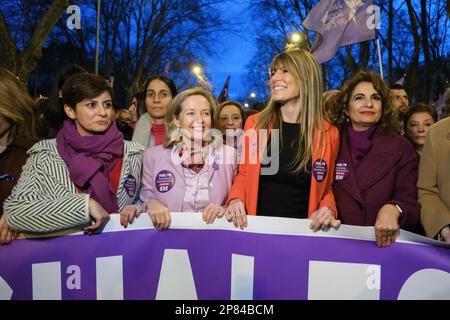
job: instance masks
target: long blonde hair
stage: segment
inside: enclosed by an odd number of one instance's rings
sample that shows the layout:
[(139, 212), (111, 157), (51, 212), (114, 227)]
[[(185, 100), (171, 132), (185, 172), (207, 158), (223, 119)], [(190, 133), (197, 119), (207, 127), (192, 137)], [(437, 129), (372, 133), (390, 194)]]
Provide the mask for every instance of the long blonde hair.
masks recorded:
[[(294, 143), (298, 144), (297, 152), (295, 156), (295, 160), (291, 166), (294, 173), (298, 173), (302, 170), (307, 168), (307, 165), (311, 159), (314, 151), (313, 148), (314, 130), (317, 130), (318, 136), (318, 141), (320, 141), (324, 130), (322, 124), (325, 117), (322, 105), (322, 99), (323, 83), (321, 69), (315, 57), (307, 51), (299, 49), (279, 53), (272, 61), (270, 71), (274, 70), (281, 65), (285, 67), (293, 76), (299, 84), (298, 101), (299, 108), (301, 108), (297, 121), (300, 125), (298, 138)], [(282, 117), (280, 108), (282, 105), (274, 101), (271, 97), (268, 104), (260, 114), (257, 122), (256, 127), (262, 129), (282, 129)], [(281, 145), (283, 147), (282, 135), (280, 133)]]
[(5, 118), (11, 123), (11, 127), (9, 137), (10, 140), (17, 140), (23, 142), (34, 142), (38, 137), (37, 129), (38, 125), (38, 109), (37, 105), (29, 95), (25, 86), (8, 70), (0, 68), (0, 115)]

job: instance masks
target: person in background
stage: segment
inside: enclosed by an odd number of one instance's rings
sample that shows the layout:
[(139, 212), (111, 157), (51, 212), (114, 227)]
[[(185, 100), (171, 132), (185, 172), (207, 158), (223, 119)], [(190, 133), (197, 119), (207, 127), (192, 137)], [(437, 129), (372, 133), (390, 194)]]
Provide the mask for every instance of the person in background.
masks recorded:
[(142, 115), (139, 119), (134, 130), (132, 141), (140, 143), (147, 148), (164, 143), (166, 136), (166, 132), (165, 117), (168, 107), (177, 93), (177, 89), (173, 81), (169, 78), (163, 75), (159, 75), (151, 78), (146, 81), (145, 88), (145, 105), (147, 112)]
[(430, 128), (426, 137), (419, 166), (419, 175), (417, 185), (419, 192), (419, 201), (421, 205), (421, 221), (427, 236), (450, 244), (450, 118), (446, 118), (439, 121)]
[(17, 233), (7, 226), (6, 217), (3, 213), (3, 204), (5, 200), (10, 194), (13, 188), (16, 184), (22, 171), (22, 167), (25, 163), (28, 156), (27, 151), (38, 139), (38, 109), (36, 104), (29, 95), (26, 88), (12, 73), (5, 69), (0, 68), (0, 244), (4, 244), (8, 243), (17, 236)]
[(404, 133), (403, 123), (404, 123), (403, 119), (405, 115), (409, 109), (409, 98), (407, 93), (404, 87), (401, 84), (395, 83), (390, 86), (390, 92), (392, 97), (393, 105), (394, 109), (397, 110), (398, 114), (399, 129), (399, 133), (403, 136), (405, 132)]
[(76, 74), (87, 73), (85, 69), (80, 66), (75, 64), (71, 64), (64, 67), (60, 70), (56, 76), (51, 93), (48, 100), (42, 101), (39, 106), (41, 115), (40, 121), (41, 131), (41, 135), (45, 138), (50, 139), (55, 138), (59, 130), (62, 128), (64, 121), (68, 119), (64, 111), (64, 107), (62, 101), (62, 89), (64, 84), (67, 79)]
[(7, 217), (8, 225), (14, 230), (28, 232), (45, 233), (74, 228), (83, 227), (86, 234), (100, 231), (109, 218), (109, 214), (119, 212), (123, 213), (132, 212), (135, 216), (140, 214), (140, 207), (131, 205), (138, 199), (142, 164), (143, 146), (123, 140), (123, 135), (117, 130), (112, 99), (112, 89), (106, 80), (93, 74), (83, 73), (70, 77), (63, 85), (63, 99), (64, 109), (68, 118), (55, 139), (41, 141), (30, 149), (29, 156), (17, 185), (4, 203), (4, 213)]
[[(247, 215), (273, 216), (295, 218), (309, 218), (313, 221), (310, 226), (313, 231), (325, 230), (331, 227), (338, 228), (341, 221), (337, 220), (337, 211), (332, 188), (334, 167), (339, 148), (339, 134), (337, 129), (326, 121), (322, 103), (322, 93), (323, 85), (321, 69), (315, 57), (305, 50), (291, 50), (276, 55), (271, 63), (269, 84), (271, 97), (265, 109), (259, 113), (248, 118), (245, 125), (245, 137), (243, 154), (238, 172), (227, 200), (227, 218), (232, 220), (236, 227), (244, 228), (247, 224)], [(268, 129), (271, 137), (257, 137), (263, 129)], [(281, 146), (281, 151), (272, 153), (272, 145)], [(266, 150), (268, 161), (263, 156), (259, 151)], [(274, 168), (274, 172), (269, 172), (270, 168)], [(279, 166), (274, 165), (278, 162)]]
[(323, 98), (323, 107), (326, 115), (329, 119), (331, 116), (331, 110), (333, 103), (333, 99), (339, 92), (339, 90), (327, 90), (329, 91), (325, 91), (322, 96)]
[(444, 119), (450, 116), (450, 87), (449, 89), (448, 87), (444, 93), (444, 105), (443, 105), (439, 119), (440, 120)]
[(417, 200), (417, 190), (418, 158), (413, 147), (409, 141), (398, 134), (398, 122), (397, 113), (393, 107), (388, 88), (377, 74), (368, 71), (360, 70), (345, 82), (336, 98), (332, 110), (332, 121), (341, 130), (341, 147), (336, 165), (334, 189), (339, 215), (342, 223), (361, 226), (374, 226), (376, 242), (379, 247), (390, 246), (395, 240), (400, 228), (415, 232), (419, 229), (420, 221), (420, 206)]
[(124, 140), (131, 141), (132, 137), (137, 122), (140, 117), (145, 111), (144, 100), (143, 96), (144, 96), (143, 92), (138, 92), (132, 96), (129, 107), (126, 109), (118, 110), (116, 118), (116, 123), (120, 132), (122, 132), (124, 136)]
[(232, 142), (229, 145), (233, 146), (237, 151), (236, 155), (237, 157), (237, 161), (239, 161), (242, 149), (242, 141), (241, 137), (243, 132), (243, 128), (245, 121), (245, 114), (242, 106), (239, 102), (233, 101), (227, 101), (220, 103), (215, 112), (215, 122), (218, 129), (222, 132), (223, 136), (224, 143)]
[(411, 108), (406, 114), (404, 118), (405, 137), (409, 139), (414, 146), (418, 155), (421, 155), (426, 136), (429, 129), (437, 120), (437, 116), (435, 111), (433, 107), (427, 104), (423, 103), (418, 103)]
[[(144, 163), (142, 184), (140, 199), (144, 204), (144, 208), (150, 216), (155, 228), (162, 230), (169, 228), (171, 223), (171, 212), (202, 212), (202, 218), (208, 224), (224, 214), (224, 205), (234, 177), (237, 167), (235, 156), (235, 149), (222, 143), (216, 144), (217, 140), (211, 135), (214, 127), (214, 113), (216, 105), (216, 101), (212, 94), (204, 89), (196, 87), (179, 93), (174, 99), (165, 119), (168, 126), (168, 135), (164, 144), (147, 149), (144, 154)], [(220, 138), (221, 134), (217, 129), (217, 133)], [(131, 220), (133, 216), (125, 219)]]

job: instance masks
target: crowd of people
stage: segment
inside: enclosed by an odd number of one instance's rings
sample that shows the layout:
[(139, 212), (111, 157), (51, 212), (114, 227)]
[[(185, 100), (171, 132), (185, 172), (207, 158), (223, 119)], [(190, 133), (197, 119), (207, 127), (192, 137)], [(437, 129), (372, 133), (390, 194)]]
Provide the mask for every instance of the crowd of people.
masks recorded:
[(207, 89), (196, 87), (179, 92), (173, 80), (163, 75), (152, 76), (144, 83), (144, 91), (133, 94), (128, 108), (116, 111), (111, 84), (105, 79), (74, 65), (64, 69), (56, 80), (52, 96), (37, 103), (30, 97), (25, 86), (9, 71), (0, 68), (0, 244), (8, 244), (21, 233), (46, 233), (72, 228), (82, 228), (86, 234), (100, 232), (112, 213), (119, 213), (121, 223), (125, 228), (143, 213), (148, 214), (155, 228), (162, 231), (171, 227), (171, 212), (198, 212), (207, 225), (222, 217), (241, 230), (248, 226), (248, 215), (310, 219), (310, 228), (315, 231), (339, 228), (340, 224), (374, 227), (376, 243), (379, 247), (391, 246), (402, 229), (450, 243), (450, 118), (438, 120), (434, 107), (425, 103), (410, 104), (406, 90), (398, 84), (389, 86), (373, 71), (361, 70), (353, 75), (337, 90), (324, 92), (321, 68), (314, 56), (302, 49), (284, 51), (273, 58), (270, 68), (270, 97), (261, 112), (248, 115), (238, 101), (218, 102)]

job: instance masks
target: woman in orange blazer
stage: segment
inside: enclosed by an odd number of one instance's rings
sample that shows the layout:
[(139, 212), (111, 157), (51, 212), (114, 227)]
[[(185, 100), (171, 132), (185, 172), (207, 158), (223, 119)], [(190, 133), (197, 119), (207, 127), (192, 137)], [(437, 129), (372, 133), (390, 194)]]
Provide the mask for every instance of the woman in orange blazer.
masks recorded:
[(337, 211), (332, 188), (335, 164), (339, 148), (339, 131), (326, 121), (322, 105), (322, 79), (320, 67), (313, 55), (303, 50), (291, 50), (278, 54), (272, 61), (270, 71), (270, 86), (271, 98), (266, 108), (261, 112), (248, 118), (245, 126), (244, 147), (238, 173), (228, 197), (226, 215), (237, 226), (242, 228), (247, 226), (246, 214), (298, 218), (308, 218), (312, 220), (311, 227), (314, 231), (339, 226), (341, 221), (336, 220)]

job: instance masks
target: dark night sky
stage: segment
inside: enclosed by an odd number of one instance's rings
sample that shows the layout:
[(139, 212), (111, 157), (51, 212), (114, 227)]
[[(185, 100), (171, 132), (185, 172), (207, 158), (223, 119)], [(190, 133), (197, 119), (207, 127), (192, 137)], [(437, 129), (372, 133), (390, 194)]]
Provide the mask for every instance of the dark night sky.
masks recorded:
[(227, 21), (234, 21), (240, 24), (237, 28), (236, 34), (227, 33), (223, 35), (221, 42), (217, 49), (216, 56), (209, 59), (206, 62), (205, 70), (214, 88), (214, 92), (217, 96), (222, 89), (228, 75), (231, 76), (229, 91), (230, 98), (233, 99), (248, 95), (247, 88), (245, 83), (246, 65), (250, 62), (255, 50), (255, 31), (253, 27), (252, 18), (248, 6), (248, 0), (239, 1), (228, 1), (217, 9), (222, 11), (222, 17)]

